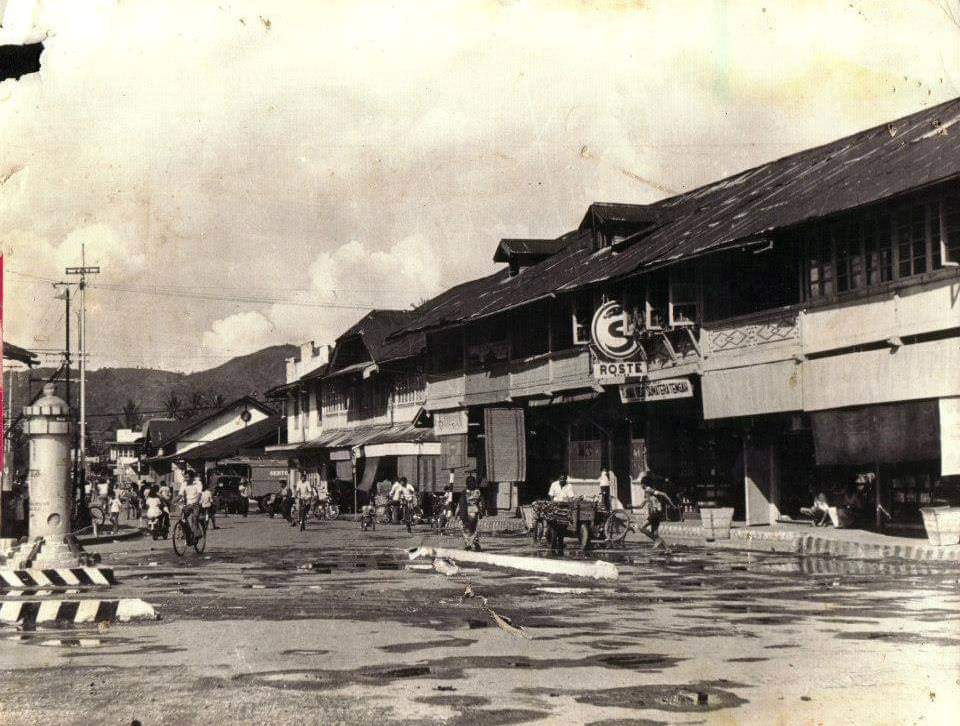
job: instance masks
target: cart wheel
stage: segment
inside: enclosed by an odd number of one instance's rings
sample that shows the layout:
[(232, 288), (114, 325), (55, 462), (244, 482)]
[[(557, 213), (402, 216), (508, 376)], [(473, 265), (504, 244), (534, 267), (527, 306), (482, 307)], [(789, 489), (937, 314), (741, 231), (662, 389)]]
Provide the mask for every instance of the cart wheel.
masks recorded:
[(611, 545), (623, 543), (630, 526), (629, 517), (625, 512), (619, 510), (611, 513), (604, 523), (604, 532), (607, 540)]
[(578, 528), (578, 540), (580, 545), (583, 549), (587, 549), (589, 547), (591, 538), (591, 525), (587, 522), (581, 522)]

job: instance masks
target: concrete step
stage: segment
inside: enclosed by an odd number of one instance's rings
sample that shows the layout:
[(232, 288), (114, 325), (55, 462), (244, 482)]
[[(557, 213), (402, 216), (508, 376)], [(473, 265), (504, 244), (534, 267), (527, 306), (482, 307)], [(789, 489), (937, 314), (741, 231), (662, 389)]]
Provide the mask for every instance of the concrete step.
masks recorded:
[(0, 623), (30, 625), (40, 623), (71, 623), (75, 624), (141, 620), (155, 620), (159, 619), (152, 605), (140, 599), (132, 598), (122, 599), (102, 599), (23, 601), (7, 601), (0, 605)]

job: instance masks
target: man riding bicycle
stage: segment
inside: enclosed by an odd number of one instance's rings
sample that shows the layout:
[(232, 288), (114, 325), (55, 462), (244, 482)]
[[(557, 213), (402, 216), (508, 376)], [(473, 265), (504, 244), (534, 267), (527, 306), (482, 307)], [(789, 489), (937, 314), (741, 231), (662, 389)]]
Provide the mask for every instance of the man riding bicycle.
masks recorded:
[(416, 507), (418, 497), (416, 487), (405, 478), (407, 477), (401, 477), (400, 481), (401, 487), (400, 492), (402, 504), (403, 518), (407, 531), (412, 533), (412, 524), (413, 514)]
[(195, 472), (190, 472), (190, 481), (182, 486), (179, 492), (178, 500), (183, 502), (183, 514), (187, 516), (190, 530), (190, 538), (192, 541), (193, 534), (199, 532), (199, 524), (200, 502), (203, 490), (203, 487), (199, 477)]
[[(301, 531), (305, 531), (306, 520), (314, 500), (317, 496), (317, 492), (305, 471), (300, 471), (295, 489), (295, 493), (298, 503), (299, 522)], [(291, 522), (291, 526), (294, 526), (295, 522)]]

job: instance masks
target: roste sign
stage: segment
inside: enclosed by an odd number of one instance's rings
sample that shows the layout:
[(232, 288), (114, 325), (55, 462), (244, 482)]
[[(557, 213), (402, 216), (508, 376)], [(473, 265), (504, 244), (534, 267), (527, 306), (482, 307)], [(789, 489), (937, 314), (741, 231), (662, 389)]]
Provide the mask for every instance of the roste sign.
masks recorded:
[(622, 383), (629, 379), (643, 376), (647, 370), (643, 350), (638, 339), (632, 333), (629, 318), (622, 304), (615, 301), (609, 301), (602, 304), (594, 314), (591, 326), (591, 337), (594, 349), (592, 368), (594, 378), (600, 383)]

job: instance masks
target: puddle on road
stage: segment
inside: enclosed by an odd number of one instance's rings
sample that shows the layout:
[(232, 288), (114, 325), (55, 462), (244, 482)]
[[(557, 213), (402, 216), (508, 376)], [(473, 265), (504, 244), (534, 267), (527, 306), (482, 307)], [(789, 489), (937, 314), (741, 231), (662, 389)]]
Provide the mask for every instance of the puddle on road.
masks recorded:
[(440, 640), (424, 641), (418, 641), (380, 646), (378, 649), (384, 652), (398, 654), (407, 653), (438, 648), (446, 648), (467, 647), (477, 642), (477, 640), (464, 638), (449, 638)]
[[(664, 684), (635, 686), (585, 691), (575, 691), (564, 694), (573, 697), (576, 702), (600, 707), (612, 707), (628, 709), (646, 709), (682, 713), (703, 713), (738, 707), (750, 702), (727, 689), (746, 685), (722, 680), (697, 682), (686, 684)], [(539, 688), (515, 688), (514, 692), (530, 695), (553, 695), (555, 691)]]

